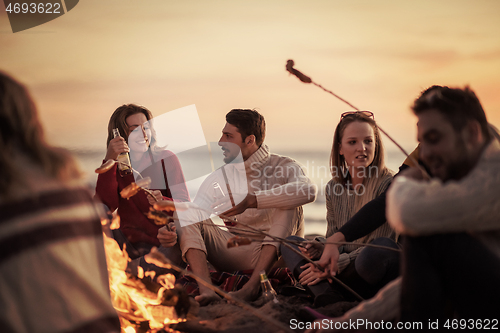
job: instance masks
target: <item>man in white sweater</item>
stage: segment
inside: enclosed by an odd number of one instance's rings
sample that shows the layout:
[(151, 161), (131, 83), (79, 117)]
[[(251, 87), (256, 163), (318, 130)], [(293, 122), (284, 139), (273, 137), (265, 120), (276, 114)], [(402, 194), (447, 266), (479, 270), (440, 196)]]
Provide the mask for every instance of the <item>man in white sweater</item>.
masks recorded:
[[(233, 207), (222, 214), (236, 218), (238, 230), (229, 232), (214, 226), (211, 220), (203, 217), (204, 221), (187, 225), (179, 229), (179, 242), (183, 257), (190, 265), (194, 273), (210, 281), (207, 259), (217, 270), (228, 272), (253, 269), (253, 274), (241, 290), (234, 292), (232, 296), (245, 300), (252, 300), (258, 296), (259, 288), (259, 272), (264, 269), (267, 273), (279, 257), (279, 243), (273, 242), (271, 238), (262, 235), (246, 233), (240, 230), (246, 224), (259, 229), (273, 236), (285, 238), (291, 235), (303, 235), (303, 220), (302, 205), (315, 201), (317, 188), (304, 173), (300, 165), (291, 158), (270, 153), (268, 147), (263, 144), (265, 133), (265, 120), (256, 110), (241, 109), (230, 110), (226, 117), (226, 124), (222, 131), (222, 136), (219, 143), (224, 153), (225, 166), (217, 171), (203, 183), (193, 203), (201, 207), (218, 206), (210, 194), (215, 187), (218, 192), (221, 188), (227, 197), (233, 197)], [(250, 236), (261, 240), (246, 246), (227, 248), (227, 241), (236, 235), (243, 236)], [(219, 298), (212, 290), (200, 284), (200, 295), (195, 299), (203, 305)], [(242, 163), (234, 163), (239, 159)]]

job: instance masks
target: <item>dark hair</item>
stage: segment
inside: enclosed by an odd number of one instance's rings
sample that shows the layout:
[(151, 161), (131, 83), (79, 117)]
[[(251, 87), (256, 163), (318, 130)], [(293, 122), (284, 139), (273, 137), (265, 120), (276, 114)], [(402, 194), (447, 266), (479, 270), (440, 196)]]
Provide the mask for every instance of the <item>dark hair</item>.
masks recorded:
[(0, 170), (0, 197), (7, 197), (15, 183), (21, 184), (26, 180), (16, 164), (20, 160), (13, 158), (18, 154), (27, 156), (29, 160), (42, 169), (46, 175), (61, 181), (66, 181), (80, 177), (81, 175), (76, 163), (72, 156), (64, 149), (53, 147), (46, 142), (43, 129), (38, 116), (37, 108), (26, 87), (7, 74), (0, 72)]
[(480, 125), (483, 135), (488, 142), (491, 137), (488, 124), (485, 113), (475, 93), (467, 86), (463, 89), (457, 88), (450, 88), (446, 86), (439, 86), (435, 85), (422, 92), (421, 96), (416, 99), (412, 107), (414, 114), (418, 115), (431, 109), (435, 109), (443, 115), (451, 124), (455, 131), (461, 131), (466, 125), (468, 121), (473, 120), (477, 121)]
[(128, 142), (128, 138), (129, 134), (128, 126), (126, 122), (126, 118), (134, 114), (143, 113), (148, 121), (153, 118), (152, 114), (146, 107), (133, 104), (124, 104), (116, 109), (112, 115), (109, 121), (108, 126), (108, 135), (107, 139), (106, 148), (108, 146), (110, 141), (114, 138), (113, 133), (113, 128), (118, 128), (121, 136)]
[(338, 124), (335, 130), (331, 152), (330, 159), (330, 169), (333, 179), (337, 182), (345, 185), (347, 180), (348, 179), (343, 176), (347, 174), (339, 171), (345, 170), (346, 166), (345, 157), (340, 154), (340, 146), (346, 127), (353, 122), (364, 122), (369, 124), (372, 128), (374, 132), (375, 149), (374, 158), (370, 166), (375, 166), (381, 169), (385, 169), (385, 163), (384, 156), (385, 158), (384, 149), (379, 130), (376, 124), (375, 120), (361, 113), (352, 113), (342, 118)]
[(263, 116), (255, 110), (245, 109), (232, 109), (226, 116), (226, 122), (236, 127), (241, 135), (243, 141), (250, 135), (254, 135), (257, 146), (261, 146), (265, 138), (265, 121)]

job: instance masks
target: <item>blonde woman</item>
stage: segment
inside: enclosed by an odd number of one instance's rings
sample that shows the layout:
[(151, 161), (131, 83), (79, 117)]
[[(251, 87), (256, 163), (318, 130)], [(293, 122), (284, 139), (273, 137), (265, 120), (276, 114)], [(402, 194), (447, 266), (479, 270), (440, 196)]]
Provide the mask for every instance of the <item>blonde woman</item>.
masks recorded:
[[(332, 177), (326, 187), (327, 223), (326, 237), (330, 237), (339, 231), (360, 208), (383, 193), (391, 183), (394, 174), (384, 165), (384, 151), (379, 131), (372, 112), (367, 111), (344, 112), (335, 130), (330, 160), (330, 169)], [(350, 244), (339, 248), (340, 253), (336, 275), (341, 280), (364, 297), (369, 297), (386, 283), (397, 276), (399, 259), (397, 252), (370, 248), (361, 245), (374, 241), (378, 244), (398, 248), (394, 241), (395, 234), (386, 222)], [(285, 261), (301, 284), (307, 288), (315, 297), (315, 306), (322, 306), (346, 298), (341, 289), (329, 283), (326, 279), (326, 274), (316, 269), (304, 259), (282, 245), (282, 251)], [(320, 241), (300, 248), (303, 253), (313, 259), (319, 259), (325, 247)], [(293, 236), (293, 240), (302, 240)], [(381, 261), (382, 265), (374, 264)]]

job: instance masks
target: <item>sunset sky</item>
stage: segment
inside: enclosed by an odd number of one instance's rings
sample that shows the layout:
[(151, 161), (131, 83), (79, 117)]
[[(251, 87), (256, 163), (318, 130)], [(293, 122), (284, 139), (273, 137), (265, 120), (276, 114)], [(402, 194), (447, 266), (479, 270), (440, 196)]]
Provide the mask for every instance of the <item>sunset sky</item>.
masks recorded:
[[(224, 116), (231, 108), (257, 108), (266, 118), (268, 131), (266, 141), (272, 150), (306, 150), (329, 151), (335, 126), (341, 113), (351, 108), (316, 87), (302, 83), (285, 71), (286, 59), (294, 59), (296, 68), (360, 108), (374, 111), (379, 125), (410, 150), (415, 146), (415, 120), (408, 108), (422, 90), (433, 84), (456, 86), (470, 85), (477, 93), (491, 122), (500, 127), (500, 0), (408, 1), (394, 0), (254, 1), (82, 0), (73, 10), (53, 21), (22, 32), (12, 33), (3, 3), (0, 1), (0, 69), (11, 74), (29, 87), (39, 107), (50, 142), (71, 148), (104, 149), (109, 116), (121, 103), (145, 104), (155, 116), (195, 103), (207, 141), (217, 141), (225, 121)], [(387, 150), (395, 150), (394, 146), (386, 140)]]

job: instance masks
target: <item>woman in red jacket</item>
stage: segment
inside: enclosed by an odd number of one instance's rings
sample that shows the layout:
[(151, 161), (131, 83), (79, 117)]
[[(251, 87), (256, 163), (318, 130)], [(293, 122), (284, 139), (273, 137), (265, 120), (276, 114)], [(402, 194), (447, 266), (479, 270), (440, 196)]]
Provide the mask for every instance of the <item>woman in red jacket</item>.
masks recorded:
[[(144, 107), (133, 104), (126, 104), (116, 109), (109, 121), (108, 127), (107, 150), (104, 162), (110, 159), (117, 160), (120, 154), (129, 153), (133, 172), (120, 170), (118, 165), (97, 177), (96, 194), (111, 211), (117, 209), (120, 217), (120, 231), (126, 237), (127, 251), (132, 259), (139, 257), (149, 252), (153, 246), (159, 247), (160, 243), (157, 237), (159, 226), (146, 216), (155, 200), (165, 200), (190, 201), (183, 174), (179, 161), (173, 153), (157, 146), (155, 133), (151, 125), (153, 116), (150, 111)], [(121, 198), (120, 193), (126, 186), (145, 177), (151, 177), (151, 188), (156, 197), (154, 198), (142, 191), (128, 199)], [(172, 247), (177, 243), (175, 227), (171, 233), (163, 234), (163, 237), (169, 237), (169, 242)], [(114, 136), (113, 129), (118, 129), (120, 136)]]

